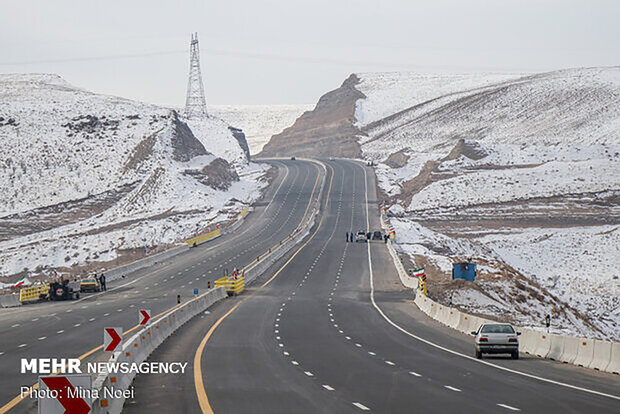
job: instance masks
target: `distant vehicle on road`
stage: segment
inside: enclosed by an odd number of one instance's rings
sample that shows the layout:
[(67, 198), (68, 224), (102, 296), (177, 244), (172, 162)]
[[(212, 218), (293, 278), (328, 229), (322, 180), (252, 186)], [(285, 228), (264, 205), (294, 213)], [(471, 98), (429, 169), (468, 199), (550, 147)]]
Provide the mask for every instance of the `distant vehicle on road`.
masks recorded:
[(358, 231), (355, 238), (355, 242), (366, 242), (367, 240), (367, 236), (366, 232), (362, 231)]
[(296, 160), (296, 158), (297, 157), (293, 156), (292, 155), (291, 160)]
[(376, 231), (373, 233), (372, 240), (383, 240), (383, 236), (381, 231)]
[(101, 286), (99, 282), (96, 278), (87, 278), (80, 281), (80, 291), (83, 292), (100, 292), (101, 290)]
[(516, 331), (510, 324), (482, 324), (478, 330), (471, 332), (475, 337), (475, 355), (478, 359), (482, 358), (482, 353), (495, 354), (510, 354), (514, 360), (519, 358), (519, 344), (518, 337), (521, 333)]

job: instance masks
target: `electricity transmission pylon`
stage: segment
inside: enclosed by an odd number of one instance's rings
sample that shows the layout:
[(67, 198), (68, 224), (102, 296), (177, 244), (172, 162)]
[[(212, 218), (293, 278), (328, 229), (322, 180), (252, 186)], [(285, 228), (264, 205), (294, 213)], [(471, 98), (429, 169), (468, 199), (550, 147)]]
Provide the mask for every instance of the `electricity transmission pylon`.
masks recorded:
[(190, 66), (186, 100), (185, 109), (185, 116), (188, 118), (204, 118), (208, 116), (206, 102), (200, 68), (199, 46), (197, 33), (193, 33), (191, 36), (190, 49)]

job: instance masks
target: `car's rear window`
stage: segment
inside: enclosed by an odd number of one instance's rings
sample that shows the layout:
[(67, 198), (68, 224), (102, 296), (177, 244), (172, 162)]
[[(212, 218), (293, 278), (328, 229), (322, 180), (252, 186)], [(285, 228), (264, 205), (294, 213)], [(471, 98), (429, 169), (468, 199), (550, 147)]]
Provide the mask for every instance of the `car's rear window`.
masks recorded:
[(93, 279), (85, 279), (83, 280), (82, 281), (82, 282), (91, 283), (95, 282), (95, 280)]
[(515, 332), (511, 325), (494, 324), (492, 325), (484, 325), (481, 332), (484, 333), (503, 333), (508, 334), (513, 333)]

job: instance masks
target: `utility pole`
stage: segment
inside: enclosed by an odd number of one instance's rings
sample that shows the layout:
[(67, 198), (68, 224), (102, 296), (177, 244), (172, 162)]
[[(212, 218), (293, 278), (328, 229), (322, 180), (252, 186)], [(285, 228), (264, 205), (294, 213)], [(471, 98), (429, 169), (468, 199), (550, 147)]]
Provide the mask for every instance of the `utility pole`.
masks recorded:
[(191, 35), (190, 50), (190, 63), (189, 76), (185, 108), (185, 116), (188, 118), (204, 118), (208, 117), (206, 102), (200, 68), (199, 45), (197, 32)]

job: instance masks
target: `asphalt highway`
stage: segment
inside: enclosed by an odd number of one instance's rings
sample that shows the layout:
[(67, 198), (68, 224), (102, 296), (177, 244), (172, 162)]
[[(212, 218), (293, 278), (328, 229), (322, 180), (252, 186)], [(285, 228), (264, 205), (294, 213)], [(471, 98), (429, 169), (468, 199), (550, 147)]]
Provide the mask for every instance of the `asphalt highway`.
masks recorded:
[(380, 229), (374, 177), (371, 169), (350, 160), (326, 161), (328, 182), (321, 220), (304, 243), (278, 262), (256, 283), (241, 296), (218, 303), (205, 314), (190, 321), (152, 354), (151, 360), (189, 362), (191, 371), (183, 376), (139, 375), (134, 382), (136, 397), (126, 402), (124, 412), (245, 413), (357, 413), (367, 411), (385, 413), (444, 412), (487, 413), (515, 412), (544, 413), (620, 413), (620, 380), (618, 376), (522, 355), (520, 360), (492, 357), (481, 360), (473, 359), (473, 339), (436, 323), (416, 309), (411, 291), (402, 288), (387, 249), (382, 242), (345, 243), (345, 232)]
[(176, 305), (176, 296), (181, 295), (182, 299), (191, 298), (196, 287), (202, 293), (207, 287), (207, 283), (221, 277), (226, 269), (230, 272), (233, 267), (243, 267), (294, 231), (312, 203), (325, 176), (322, 166), (316, 163), (304, 161), (276, 160), (270, 163), (278, 168), (278, 175), (263, 198), (236, 231), (204, 244), (149, 268), (137, 271), (123, 279), (108, 283), (108, 291), (101, 294), (86, 294), (78, 301), (48, 302), (0, 310), (0, 412), (33, 412), (37, 409), (33, 399), (16, 399), (21, 386), (32, 386), (37, 380), (37, 374), (20, 374), (20, 359), (25, 358), (75, 358), (81, 356), (86, 358), (101, 359), (108, 358), (102, 351), (91, 352), (103, 343), (103, 327), (120, 326), (126, 331), (138, 324), (138, 308), (151, 309), (153, 316)]

